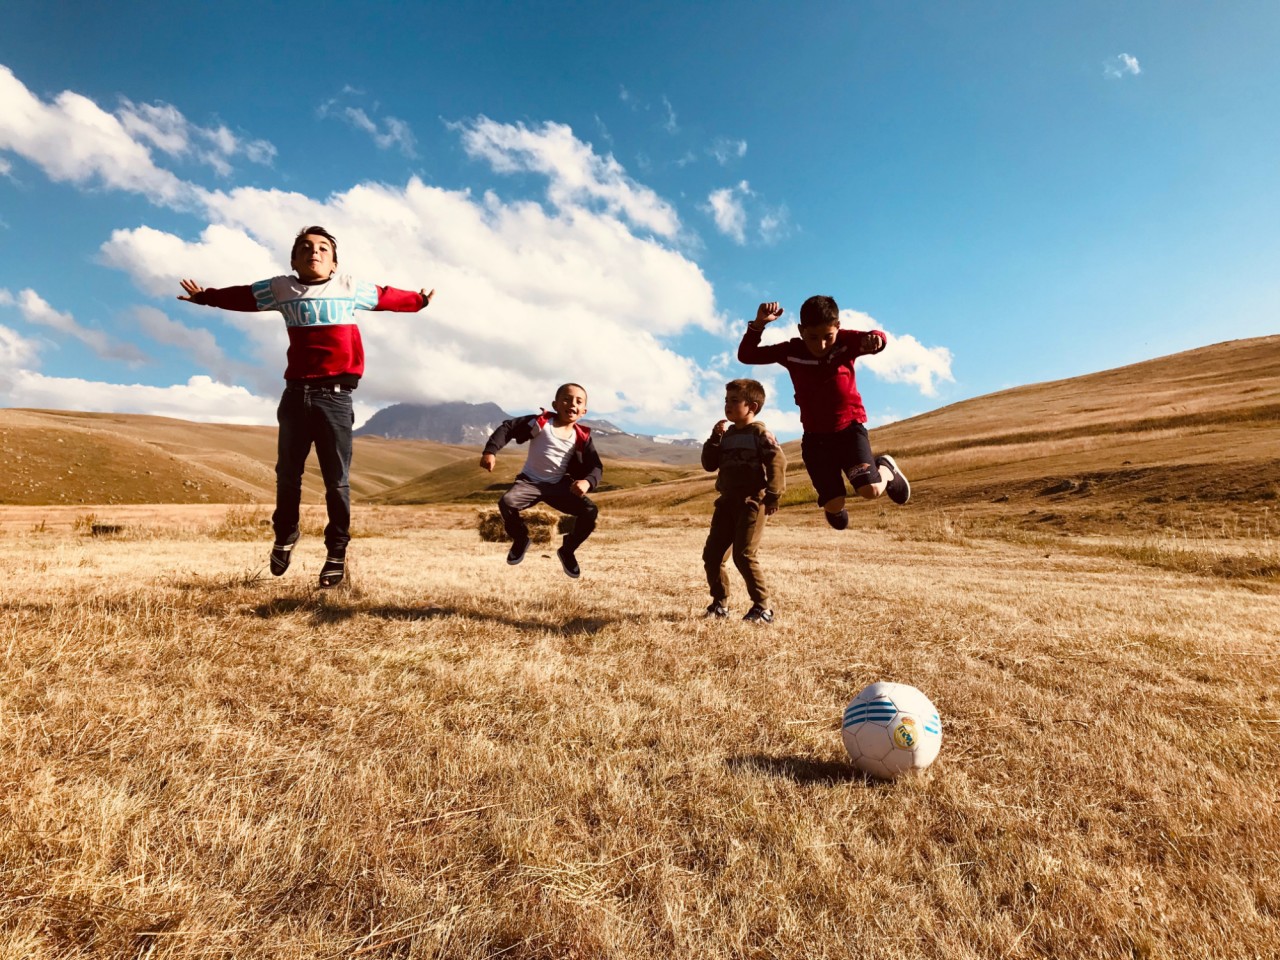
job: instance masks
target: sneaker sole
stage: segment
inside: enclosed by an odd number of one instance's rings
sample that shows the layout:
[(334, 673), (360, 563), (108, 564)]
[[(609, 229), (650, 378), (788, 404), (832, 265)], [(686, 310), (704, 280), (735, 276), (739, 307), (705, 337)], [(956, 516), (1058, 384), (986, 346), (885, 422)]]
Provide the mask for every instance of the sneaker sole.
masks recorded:
[(902, 505), (908, 502), (910, 498), (910, 483), (898, 467), (895, 460), (889, 455), (881, 455), (879, 459), (887, 463), (897, 478), (901, 480), (905, 489), (905, 493), (901, 499), (891, 496), (891, 500), (897, 504)]

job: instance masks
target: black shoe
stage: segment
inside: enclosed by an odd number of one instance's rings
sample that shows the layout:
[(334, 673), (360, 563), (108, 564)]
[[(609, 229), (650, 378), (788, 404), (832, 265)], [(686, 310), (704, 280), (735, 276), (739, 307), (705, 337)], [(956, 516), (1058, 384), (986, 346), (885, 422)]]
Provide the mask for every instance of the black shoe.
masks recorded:
[(556, 550), (556, 555), (559, 560), (566, 575), (575, 579), (580, 577), (581, 571), (573, 551), (562, 546)]
[(842, 510), (838, 513), (832, 513), (825, 510), (823, 512), (827, 523), (836, 530), (843, 530), (848, 527), (849, 517), (847, 510)]
[(888, 455), (881, 455), (876, 458), (877, 465), (885, 465), (892, 471), (892, 477), (884, 490), (893, 502), (900, 505), (905, 504), (910, 499), (910, 484), (892, 457)]
[(714, 600), (706, 609), (704, 617), (709, 619), (713, 618), (717, 619), (728, 618), (729, 612), (723, 601), (718, 600)]
[(292, 552), (299, 538), (299, 531), (295, 530), (289, 540), (284, 543), (274, 542), (270, 556), (270, 572), (277, 577), (284, 575), (290, 565)]
[(343, 582), (345, 575), (345, 556), (341, 557), (328, 556), (322, 566), (319, 576), (319, 587), (324, 588), (333, 588)]
[(756, 602), (743, 618), (744, 622), (767, 624), (773, 623), (773, 611)]
[(510, 565), (517, 565), (521, 563), (524, 558), (530, 543), (530, 538), (527, 536), (519, 540), (513, 542), (507, 555), (507, 563)]

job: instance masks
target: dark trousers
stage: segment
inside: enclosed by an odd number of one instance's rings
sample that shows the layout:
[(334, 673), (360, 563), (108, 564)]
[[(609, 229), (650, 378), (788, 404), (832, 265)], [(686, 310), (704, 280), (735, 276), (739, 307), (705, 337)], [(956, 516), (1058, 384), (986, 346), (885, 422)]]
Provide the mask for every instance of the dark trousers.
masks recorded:
[(528, 537), (528, 527), (519, 513), (541, 501), (561, 512), (576, 517), (573, 531), (564, 537), (563, 546), (572, 552), (588, 538), (595, 528), (598, 512), (596, 505), (587, 497), (578, 497), (570, 488), (573, 481), (567, 476), (550, 483), (539, 483), (520, 474), (513, 485), (500, 500), (498, 506), (507, 533), (515, 542)]
[(350, 386), (325, 387), (290, 384), (282, 396), (277, 413), (279, 427), (276, 472), (276, 508), (272, 518), (276, 543), (288, 542), (298, 530), (303, 473), (308, 455), (314, 444), (324, 484), (328, 519), (324, 534), (327, 549), (331, 556), (344, 556), (350, 537), (351, 514), (349, 484), (354, 418)]
[(723, 601), (728, 598), (729, 589), (726, 560), (731, 550), (734, 563), (742, 577), (752, 602), (768, 606), (768, 591), (757, 558), (758, 547), (765, 527), (766, 515), (760, 503), (756, 500), (722, 495), (715, 503), (709, 532), (704, 549), (703, 558), (710, 593), (714, 600)]

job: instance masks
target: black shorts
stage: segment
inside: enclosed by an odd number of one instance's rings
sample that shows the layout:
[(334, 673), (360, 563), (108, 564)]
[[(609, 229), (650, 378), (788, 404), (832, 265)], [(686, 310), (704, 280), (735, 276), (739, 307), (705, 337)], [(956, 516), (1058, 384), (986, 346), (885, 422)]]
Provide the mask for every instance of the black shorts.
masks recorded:
[(880, 480), (878, 468), (874, 461), (867, 430), (864, 425), (854, 422), (844, 429), (833, 433), (805, 433), (802, 437), (802, 455), (806, 469), (816, 492), (819, 505), (823, 505), (834, 498), (847, 496), (844, 481), (846, 475), (855, 489)]

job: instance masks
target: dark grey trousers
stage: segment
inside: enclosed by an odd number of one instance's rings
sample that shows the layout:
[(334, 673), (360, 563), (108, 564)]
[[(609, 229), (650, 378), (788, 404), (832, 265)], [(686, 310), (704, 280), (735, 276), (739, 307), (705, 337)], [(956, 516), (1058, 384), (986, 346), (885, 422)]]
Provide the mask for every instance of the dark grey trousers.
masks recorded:
[(587, 496), (579, 497), (570, 488), (573, 481), (567, 476), (551, 483), (539, 483), (520, 474), (513, 485), (500, 500), (498, 506), (507, 533), (515, 542), (528, 537), (528, 528), (519, 513), (539, 502), (544, 502), (556, 510), (575, 517), (574, 530), (564, 538), (563, 545), (572, 553), (588, 538), (595, 528), (598, 512), (597, 506)]

